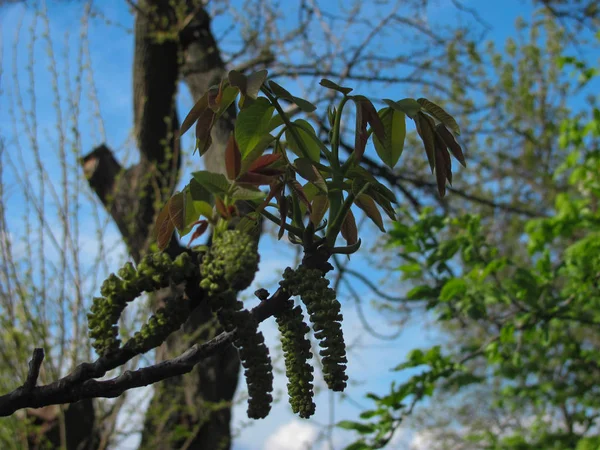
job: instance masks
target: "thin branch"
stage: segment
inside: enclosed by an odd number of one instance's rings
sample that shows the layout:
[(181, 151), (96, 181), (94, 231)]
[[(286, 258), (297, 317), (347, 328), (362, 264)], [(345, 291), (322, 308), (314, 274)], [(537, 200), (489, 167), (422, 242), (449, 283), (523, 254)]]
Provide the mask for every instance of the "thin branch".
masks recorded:
[[(55, 404), (73, 403), (88, 398), (110, 398), (117, 397), (129, 389), (146, 386), (169, 378), (188, 373), (200, 362), (232, 342), (235, 335), (235, 330), (231, 332), (223, 332), (206, 343), (194, 345), (178, 357), (134, 371), (127, 371), (114, 379), (99, 381), (94, 378), (103, 377), (107, 371), (122, 365), (138, 353), (127, 345), (111, 354), (101, 357), (93, 363), (81, 363), (72, 373), (50, 384), (42, 386), (35, 386), (44, 354), (42, 349), (35, 349), (30, 365), (30, 371), (24, 385), (7, 394), (0, 397), (0, 416), (9, 416), (19, 409), (30, 407), (37, 408)], [(270, 298), (262, 301), (251, 311), (258, 322), (262, 322), (279, 311), (290, 295), (279, 288)]]

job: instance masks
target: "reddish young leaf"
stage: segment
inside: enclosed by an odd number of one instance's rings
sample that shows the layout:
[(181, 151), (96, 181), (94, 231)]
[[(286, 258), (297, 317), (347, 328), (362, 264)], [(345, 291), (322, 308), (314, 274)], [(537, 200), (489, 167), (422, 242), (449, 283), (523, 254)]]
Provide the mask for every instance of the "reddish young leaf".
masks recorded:
[(167, 246), (171, 238), (174, 231), (174, 226), (171, 220), (169, 212), (169, 206), (167, 202), (158, 214), (155, 226), (155, 231), (157, 242), (158, 248), (163, 251)]
[(196, 124), (196, 146), (201, 156), (204, 155), (209, 148), (212, 143), (211, 130), (214, 124), (215, 117), (215, 113), (210, 108), (206, 108), (200, 115)]
[(179, 192), (174, 194), (171, 198), (167, 203), (169, 214), (170, 219), (173, 225), (177, 230), (181, 230), (185, 227), (184, 220), (184, 197), (183, 193)]
[(354, 150), (356, 161), (360, 161), (361, 160), (365, 150), (368, 138), (367, 127), (367, 113), (362, 106), (362, 102), (356, 102), (356, 119), (355, 142)]
[(291, 182), (289, 182), (290, 189), (295, 193), (300, 201), (304, 204), (305, 204), (309, 213), (313, 210), (312, 209), (310, 202), (307, 197), (302, 186), (299, 182), (295, 180), (291, 180)]
[(415, 121), (418, 134), (419, 134), (424, 145), (427, 157), (432, 174), (434, 170), (436, 160), (435, 155), (435, 143), (434, 120), (427, 115), (421, 112), (419, 112)]
[(207, 229), (208, 227), (208, 222), (205, 220), (200, 220), (191, 225), (193, 226), (198, 225), (198, 226), (194, 231), (188, 244), (188, 247), (190, 247), (193, 241), (202, 236)]
[(280, 227), (278, 233), (278, 240), (280, 240), (285, 232), (285, 224), (287, 220), (288, 203), (288, 199), (285, 195), (281, 195), (279, 199), (280, 222)]
[(460, 146), (452, 134), (442, 123), (436, 125), (436, 131), (438, 135), (442, 139), (449, 149), (454, 157), (458, 160), (461, 165), (466, 168), (466, 164), (464, 155)]
[(341, 229), (341, 233), (348, 245), (354, 245), (358, 240), (358, 232), (356, 223), (355, 218), (351, 210), (349, 210), (342, 224)]
[(441, 198), (445, 197), (446, 189), (446, 185), (445, 187), (447, 173), (447, 169), (442, 149), (441, 150), (438, 146), (435, 150), (435, 168), (437, 184), (439, 193)]
[(265, 175), (252, 172), (248, 172), (239, 177), (236, 182), (239, 184), (248, 184), (254, 186), (268, 185), (272, 183), (275, 177), (271, 175)]
[(261, 205), (258, 206), (255, 210), (256, 213), (260, 213), (269, 203), (273, 198), (277, 198), (279, 201), (280, 195), (285, 185), (280, 181), (279, 183), (271, 183), (270, 189), (266, 198)]
[(213, 87), (208, 89), (208, 104), (209, 108), (213, 110), (215, 113), (218, 109), (218, 104), (217, 99), (219, 96), (220, 92), (220, 88), (216, 87)]
[(275, 153), (273, 154), (269, 154), (263, 155), (259, 157), (249, 166), (248, 171), (251, 172), (261, 173), (261, 169), (265, 168), (269, 166), (282, 158), (280, 153)]
[(208, 106), (208, 95), (206, 92), (196, 103), (186, 117), (181, 125), (179, 132), (180, 136), (187, 132), (191, 127), (198, 119), (202, 113)]
[(230, 215), (228, 209), (220, 197), (215, 197), (215, 203), (216, 209), (218, 213), (222, 218), (229, 219)]
[(328, 209), (330, 204), (327, 195), (322, 194), (315, 197), (312, 203), (312, 211), (310, 215), (310, 219), (314, 226), (318, 227), (325, 215)]
[(369, 196), (365, 194), (361, 194), (361, 195), (357, 197), (355, 201), (356, 205), (362, 209), (366, 214), (377, 226), (382, 232), (385, 232), (383, 221), (381, 214), (374, 200)]
[(235, 180), (240, 173), (241, 165), (241, 154), (238, 147), (234, 137), (233, 133), (232, 133), (227, 143), (225, 154), (225, 158), (227, 177), (231, 180)]

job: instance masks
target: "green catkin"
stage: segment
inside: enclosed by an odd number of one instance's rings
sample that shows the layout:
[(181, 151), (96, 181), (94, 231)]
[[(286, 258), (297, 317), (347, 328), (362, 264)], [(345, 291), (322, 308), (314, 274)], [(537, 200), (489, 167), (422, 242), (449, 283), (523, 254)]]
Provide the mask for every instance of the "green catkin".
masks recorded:
[(271, 360), (262, 333), (258, 331), (258, 323), (249, 311), (243, 309), (243, 303), (237, 300), (236, 292), (247, 288), (251, 283), (258, 268), (259, 258), (254, 238), (238, 230), (227, 230), (215, 238), (209, 252), (204, 258), (200, 269), (202, 278), (200, 286), (207, 292), (209, 305), (216, 314), (221, 324), (226, 331), (236, 330), (234, 344), (238, 350), (248, 388), (248, 417), (255, 419), (266, 417), (270, 410), (272, 401), (273, 377)]
[[(111, 273), (101, 286), (101, 297), (95, 297), (88, 318), (89, 335), (98, 354), (105, 355), (118, 349), (121, 343), (118, 337), (118, 321), (128, 303), (132, 301), (144, 292), (151, 292), (166, 287), (171, 283), (178, 284), (190, 277), (195, 270), (189, 254), (183, 252), (173, 262), (165, 252), (146, 256), (142, 259), (136, 269), (129, 261), (117, 272), (118, 276)], [(165, 323), (165, 330), (181, 325), (179, 315), (169, 311), (166, 317), (161, 316), (161, 323)], [(182, 309), (181, 305), (176, 308), (173, 304), (165, 309)], [(152, 328), (156, 330), (156, 325)]]
[(294, 301), (286, 300), (282, 311), (275, 315), (281, 337), (282, 347), (284, 354), (286, 373), (288, 380), (287, 388), (288, 388), (289, 401), (293, 411), (303, 418), (308, 418), (314, 414), (316, 405), (313, 401), (313, 367), (307, 362), (312, 356), (310, 341), (306, 338), (309, 328), (303, 319), (302, 309), (298, 306), (294, 307)]
[(324, 378), (329, 388), (334, 391), (344, 391), (348, 377), (345, 372), (347, 363), (345, 346), (341, 324), (343, 317), (341, 313), (341, 306), (336, 297), (335, 291), (329, 287), (329, 282), (320, 270), (307, 268), (301, 265), (296, 271), (286, 267), (280, 285), (292, 295), (299, 295), (306, 307), (317, 339), (322, 350), (319, 353), (322, 358), (323, 372)]

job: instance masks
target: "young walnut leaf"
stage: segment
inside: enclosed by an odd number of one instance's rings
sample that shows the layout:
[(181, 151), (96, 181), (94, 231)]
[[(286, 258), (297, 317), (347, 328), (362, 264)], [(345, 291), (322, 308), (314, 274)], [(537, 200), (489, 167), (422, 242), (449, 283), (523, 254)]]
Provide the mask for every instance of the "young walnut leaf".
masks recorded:
[(290, 188), (296, 195), (299, 201), (303, 203), (307, 208), (308, 211), (311, 212), (312, 208), (307, 196), (302, 186), (299, 182), (295, 180), (291, 180), (288, 185)]
[(430, 117), (423, 113), (419, 112), (415, 121), (416, 125), (417, 131), (424, 145), (427, 157), (432, 173), (433, 173), (435, 166), (435, 142), (434, 121)]
[(355, 147), (354, 149), (356, 160), (360, 161), (364, 153), (369, 135), (367, 131), (367, 125), (370, 125), (373, 132), (378, 139), (382, 141), (385, 140), (385, 128), (375, 108), (369, 99), (362, 95), (352, 96), (356, 106), (356, 120), (355, 143)]
[(319, 188), (319, 190), (323, 192), (327, 192), (327, 185), (323, 177), (317, 168), (313, 164), (309, 159), (305, 158), (299, 158), (294, 161), (294, 168), (298, 174)]
[(216, 114), (212, 109), (206, 107), (200, 114), (196, 123), (196, 148), (199, 152), (200, 156), (204, 155), (212, 143), (211, 132), (213, 126), (215, 122)]
[(383, 221), (380, 211), (379, 211), (375, 202), (371, 197), (365, 194), (362, 194), (355, 199), (355, 204), (364, 211), (367, 216), (373, 221), (382, 232), (385, 232)]
[(396, 111), (404, 113), (409, 117), (414, 120), (418, 114), (422, 109), (421, 105), (415, 100), (411, 98), (406, 98), (398, 101), (394, 101), (389, 99), (383, 99), (383, 101)]
[(257, 99), (254, 103), (241, 111), (236, 119), (235, 132), (235, 138), (243, 159), (250, 155), (254, 148), (262, 142), (264, 142), (265, 135), (269, 137), (268, 129), (269, 123), (275, 109), (266, 98), (262, 97)]
[(329, 208), (329, 200), (326, 194), (321, 194), (314, 197), (312, 204), (312, 211), (310, 215), (310, 219), (316, 228), (322, 221), (326, 213)]
[(322, 79), (319, 84), (325, 87), (342, 93), (347, 95), (348, 94), (353, 90), (352, 88), (344, 87), (340, 86), (332, 81), (327, 79)]
[(447, 170), (442, 150), (438, 146), (435, 150), (435, 168), (438, 191), (441, 197), (444, 198), (446, 191), (446, 186), (445, 186), (447, 174), (446, 170)]
[(159, 213), (156, 220), (155, 227), (155, 233), (159, 250), (164, 250), (167, 246), (173, 234), (175, 228), (171, 220), (169, 212), (169, 206), (167, 202), (163, 207)]
[(316, 110), (316, 106), (304, 99), (294, 96), (288, 91), (277, 83), (271, 80), (269, 83), (269, 87), (278, 98), (284, 99), (288, 101), (297, 105), (302, 111), (307, 112), (312, 112)]
[(226, 169), (227, 177), (231, 180), (235, 180), (239, 174), (241, 169), (241, 154), (238, 147), (233, 134), (231, 134), (226, 146), (225, 157)]
[(195, 104), (186, 117), (180, 127), (179, 134), (181, 136), (190, 129), (192, 125), (196, 122), (204, 110), (208, 109), (208, 93), (205, 93)]
[(466, 168), (466, 164), (464, 155), (460, 146), (450, 131), (442, 124), (436, 124), (436, 132), (438, 135), (444, 142), (449, 149), (452, 154), (459, 162), (462, 166)]
[(179, 193), (174, 194), (167, 203), (169, 214), (170, 219), (173, 225), (177, 230), (181, 231), (185, 227), (184, 220), (184, 200), (185, 198), (182, 192), (177, 192)]
[(385, 140), (380, 140), (376, 135), (373, 140), (376, 151), (383, 162), (389, 167), (393, 169), (397, 163), (403, 151), (406, 132), (405, 114), (389, 107), (380, 110), (378, 114), (385, 129)]
[(454, 118), (443, 109), (439, 106), (432, 102), (424, 98), (420, 98), (416, 100), (421, 106), (425, 110), (453, 131), (455, 134), (460, 135), (460, 129), (457, 123)]
[(349, 210), (341, 226), (341, 233), (343, 237), (346, 241), (348, 245), (352, 245), (358, 242), (358, 232), (356, 223), (355, 218), (351, 210)]

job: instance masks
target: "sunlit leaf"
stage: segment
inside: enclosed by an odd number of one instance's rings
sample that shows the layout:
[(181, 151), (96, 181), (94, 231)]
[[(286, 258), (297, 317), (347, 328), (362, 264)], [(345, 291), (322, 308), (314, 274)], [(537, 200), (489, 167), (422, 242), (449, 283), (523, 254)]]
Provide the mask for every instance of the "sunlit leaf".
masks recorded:
[(226, 194), (229, 189), (230, 185), (226, 177), (222, 174), (215, 173), (207, 171), (198, 171), (191, 174), (197, 182), (210, 192), (217, 195), (221, 195)]
[(246, 156), (242, 158), (241, 168), (240, 173), (244, 173), (249, 170), (251, 166), (265, 151), (272, 144), (275, 139), (271, 134), (264, 134), (256, 145)]
[(254, 103), (241, 111), (236, 119), (235, 132), (235, 138), (242, 156), (242, 160), (246, 158), (259, 143), (268, 135), (268, 128), (270, 120), (273, 114), (274, 108), (266, 98), (262, 97), (257, 99)]
[(287, 129), (285, 133), (288, 144), (293, 152), (300, 157), (307, 157), (316, 162), (320, 161), (320, 146), (316, 141), (318, 138), (314, 130), (310, 124), (304, 120), (299, 119), (293, 123), (294, 131)]
[(379, 115), (385, 129), (385, 140), (381, 141), (376, 135), (374, 138), (374, 145), (378, 155), (387, 166), (393, 169), (397, 163), (403, 151), (406, 134), (405, 114), (394, 109), (390, 108), (384, 108), (379, 111)]

